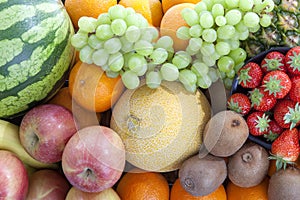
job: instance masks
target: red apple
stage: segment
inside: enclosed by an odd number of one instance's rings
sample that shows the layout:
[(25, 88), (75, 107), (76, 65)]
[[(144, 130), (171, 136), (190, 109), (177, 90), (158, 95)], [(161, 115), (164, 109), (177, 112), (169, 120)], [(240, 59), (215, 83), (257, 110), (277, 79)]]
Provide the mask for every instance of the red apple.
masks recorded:
[(27, 196), (27, 199), (42, 200), (65, 200), (66, 196), (68, 192), (71, 187), (69, 183), (65, 177), (57, 171), (55, 170), (46, 169), (42, 169), (42, 170), (37, 171), (32, 174), (29, 180), (29, 188)]
[(4, 150), (0, 150), (0, 184), (0, 199), (5, 199), (24, 200), (26, 197), (27, 192), (29, 183), (28, 176), (25, 166), (24, 166), (22, 161), (14, 154), (9, 151)]
[(85, 192), (100, 192), (113, 186), (119, 179), (125, 167), (125, 148), (119, 135), (110, 128), (103, 126), (90, 126), (80, 130), (71, 137), (64, 150), (62, 158), (62, 168), (65, 175), (71, 184), (75, 187)]
[(40, 161), (46, 163), (53, 163), (61, 161), (63, 149), (64, 149), (65, 145), (70, 138), (77, 130), (75, 121), (71, 111), (62, 106), (53, 104), (45, 104), (43, 105), (37, 106), (28, 111), (22, 119), (19, 131), (21, 143), (26, 150), (31, 156)]
[(100, 192), (94, 193), (88, 192), (84, 192), (74, 187), (72, 187), (69, 191), (67, 195), (65, 200), (103, 200), (121, 200), (119, 196), (115, 190), (111, 188), (106, 189)]

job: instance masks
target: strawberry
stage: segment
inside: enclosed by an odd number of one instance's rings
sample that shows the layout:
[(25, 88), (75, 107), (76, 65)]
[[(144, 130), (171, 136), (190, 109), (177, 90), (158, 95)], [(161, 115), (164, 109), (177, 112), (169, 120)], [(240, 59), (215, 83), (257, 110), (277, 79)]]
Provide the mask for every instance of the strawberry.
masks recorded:
[(283, 128), (287, 128), (291, 129), (300, 124), (300, 108), (299, 104), (291, 100), (287, 99), (283, 99), (279, 101), (278, 102), (274, 108), (274, 118), (277, 123)]
[(294, 128), (290, 130), (288, 129), (286, 130), (272, 143), (271, 148), (271, 154), (270, 159), (276, 159), (276, 166), (277, 170), (281, 169), (282, 167), (285, 169), (287, 164), (291, 164), (297, 160), (300, 152), (298, 130)]
[(285, 58), (286, 67), (288, 71), (288, 72), (294, 75), (300, 75), (300, 46), (297, 46), (292, 48), (286, 53)]
[(241, 86), (245, 88), (253, 88), (257, 87), (261, 84), (262, 76), (263, 78), (263, 73), (261, 68), (258, 64), (253, 62), (249, 62), (241, 68), (238, 72), (238, 81)]
[(262, 61), (261, 64), (262, 71), (265, 73), (270, 72), (268, 71), (279, 70), (286, 71), (285, 62), (285, 55), (277, 51), (272, 51), (274, 52), (269, 52)]
[(228, 109), (229, 109), (238, 113), (244, 116), (245, 115), (249, 113), (251, 109), (251, 103), (247, 95), (246, 95), (242, 93), (234, 93), (236, 94), (232, 94), (227, 101), (227, 105)]
[(263, 111), (263, 112), (271, 110), (275, 105), (277, 101), (275, 97), (267, 92), (263, 91), (266, 90), (262, 87), (251, 89), (253, 90), (248, 93), (250, 93), (250, 97), (251, 105), (255, 110), (259, 111)]
[(289, 95), (290, 99), (296, 102), (300, 102), (300, 76), (298, 75), (299, 76), (295, 76), (291, 78), (291, 88), (289, 92)]
[(269, 125), (268, 132), (267, 134), (264, 134), (264, 137), (268, 140), (266, 141), (271, 141), (271, 142), (275, 140), (284, 130), (276, 121), (272, 119), (272, 120), (269, 121)]
[(258, 136), (263, 135), (268, 133), (269, 125), (270, 120), (268, 115), (267, 115), (263, 112), (259, 111), (255, 111), (248, 115), (248, 116), (246, 120), (249, 130), (250, 134), (255, 135), (253, 136)]
[(284, 72), (279, 70), (275, 70), (275, 71), (268, 72), (263, 78), (262, 83), (263, 84), (262, 86), (266, 89), (263, 91), (267, 91), (270, 95), (272, 95), (277, 99), (281, 99), (285, 97), (289, 92), (292, 84), (290, 79), (288, 75)]

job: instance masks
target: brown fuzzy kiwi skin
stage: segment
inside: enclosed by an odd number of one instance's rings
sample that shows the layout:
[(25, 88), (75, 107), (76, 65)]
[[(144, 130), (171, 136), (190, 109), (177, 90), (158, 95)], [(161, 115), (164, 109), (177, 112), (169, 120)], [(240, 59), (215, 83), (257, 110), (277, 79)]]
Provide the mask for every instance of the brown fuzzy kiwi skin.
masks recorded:
[(224, 159), (209, 154), (202, 158), (199, 157), (199, 153), (185, 160), (179, 170), (178, 175), (182, 186), (186, 191), (195, 196), (205, 196), (211, 193), (217, 189), (225, 180), (227, 176), (227, 167)]
[(262, 182), (267, 175), (269, 167), (270, 162), (268, 158), (269, 155), (266, 149), (259, 145), (252, 142), (247, 142), (233, 155), (229, 157), (227, 165), (228, 177), (235, 185), (246, 188), (255, 186)]
[(270, 179), (268, 189), (268, 199), (273, 200), (299, 200), (300, 198), (300, 170), (297, 168), (293, 167), (289, 167), (284, 170), (285, 169), (282, 169), (273, 174)]
[(221, 157), (227, 157), (232, 155), (241, 148), (246, 141), (249, 135), (249, 130), (246, 122), (244, 118), (239, 114), (233, 111), (228, 110), (224, 110), (219, 112), (211, 118), (205, 127), (203, 135), (203, 143), (208, 152), (213, 155)]

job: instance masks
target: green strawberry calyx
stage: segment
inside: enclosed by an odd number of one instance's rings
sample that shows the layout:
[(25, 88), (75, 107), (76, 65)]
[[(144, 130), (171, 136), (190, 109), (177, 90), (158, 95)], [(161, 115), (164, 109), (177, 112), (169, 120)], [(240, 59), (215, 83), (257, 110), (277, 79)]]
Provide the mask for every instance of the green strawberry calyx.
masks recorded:
[(256, 123), (255, 128), (256, 128), (260, 131), (258, 132), (263, 132), (267, 130), (269, 128), (269, 124), (270, 120), (268, 116), (264, 114), (261, 116), (263, 117), (257, 116), (257, 119), (255, 121)]
[(249, 74), (250, 68), (244, 68), (246, 69), (241, 69), (238, 77), (239, 84), (243, 83), (245, 85), (248, 83), (246, 82), (250, 82), (252, 78)]
[(297, 102), (294, 108), (290, 108), (289, 106), (288, 110), (289, 108), (289, 112), (287, 112), (284, 116), (283, 121), (284, 119), (284, 123), (289, 124), (290, 122), (290, 130), (294, 128), (300, 120), (300, 107), (298, 102)]
[(229, 103), (228, 101), (228, 108), (231, 110), (241, 114), (242, 113), (242, 109), (237, 101), (236, 103), (232, 98)]
[(276, 169), (277, 171), (283, 168), (283, 170), (285, 170), (288, 164), (289, 165), (295, 165), (295, 162), (291, 161), (288, 160), (281, 156), (270, 153), (270, 156), (267, 158), (270, 160), (276, 160), (275, 166), (276, 164)]
[(282, 64), (282, 59), (280, 58), (278, 59), (265, 59), (266, 63), (262, 66), (267, 68), (267, 71), (280, 70), (280, 67), (284, 66), (283, 62)]
[(289, 56), (289, 60), (290, 59), (287, 63), (288, 64), (290, 64), (290, 66), (293, 70), (294, 71), (298, 70), (299, 72), (300, 70), (300, 54), (296, 54), (298, 53), (294, 51), (293, 53), (292, 51), (293, 55)]
[(266, 138), (266, 140), (272, 142), (277, 138), (278, 138), (279, 134), (275, 133), (271, 131), (269, 133), (265, 134), (264, 133), (264, 138)]
[(258, 88), (257, 88), (253, 89), (253, 90), (249, 92), (250, 94), (250, 98), (252, 106), (251, 104), (251, 106), (252, 108), (255, 104), (256, 106), (260, 104), (264, 95)]
[(265, 87), (265, 90), (263, 91), (267, 91), (269, 94), (270, 95), (275, 95), (276, 97), (276, 94), (280, 92), (283, 87), (281, 84), (281, 80), (279, 78), (278, 80), (276, 76), (271, 76), (268, 81), (264, 81), (264, 83), (263, 87)]

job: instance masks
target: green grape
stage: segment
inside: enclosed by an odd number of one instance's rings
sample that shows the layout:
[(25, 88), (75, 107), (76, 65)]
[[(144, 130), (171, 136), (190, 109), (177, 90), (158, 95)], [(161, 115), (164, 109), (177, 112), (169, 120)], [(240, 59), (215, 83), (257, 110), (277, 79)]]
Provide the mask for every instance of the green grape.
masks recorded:
[(214, 4), (212, 8), (212, 11), (211, 11), (214, 18), (216, 18), (218, 16), (224, 16), (225, 11), (223, 10), (225, 10), (222, 4)]
[(88, 41), (88, 45), (94, 49), (98, 49), (103, 48), (104, 41), (100, 40), (98, 39), (100, 38), (95, 37), (97, 36), (93, 34), (89, 36)]
[(122, 46), (122, 44), (119, 38), (110, 38), (112, 39), (107, 39), (109, 40), (105, 41), (103, 46), (106, 51), (110, 54), (113, 54), (119, 51), (120, 51), (120, 50)]
[(196, 74), (192, 71), (188, 69), (182, 69), (184, 70), (180, 70), (179, 74), (179, 78), (178, 78), (180, 82), (184, 85), (188, 85), (189, 86), (193, 85), (197, 83), (197, 78)]
[(226, 25), (218, 27), (217, 30), (217, 34), (218, 38), (226, 40), (227, 39), (229, 39), (233, 37), (235, 33), (235, 27), (231, 25), (227, 25), (226, 23)]
[(200, 14), (200, 21), (199, 19), (200, 25), (204, 28), (209, 28), (213, 27), (213, 26), (215, 22), (214, 23), (214, 18), (212, 14), (210, 13), (212, 12), (206, 11), (202, 11)]
[(121, 36), (126, 32), (127, 26), (126, 22), (122, 19), (116, 19), (112, 21), (111, 25), (111, 29), (114, 34), (118, 36)]
[(103, 24), (107, 24), (109, 25), (111, 24), (111, 20), (109, 14), (107, 13), (102, 13), (98, 16), (97, 20), (97, 24), (98, 26)]
[(202, 34), (203, 29), (202, 28), (199, 24), (195, 25), (194, 25), (189, 28), (189, 35), (192, 37), (197, 38), (201, 36)]
[(135, 14), (137, 12), (131, 7), (127, 7), (125, 8), (127, 15), (131, 14)]
[(141, 27), (140, 26), (140, 17), (135, 13), (131, 13), (133, 14), (129, 14), (124, 18), (126, 19), (124, 19), (128, 27), (131, 26)]
[(174, 56), (172, 60), (172, 63), (176, 66), (177, 66), (178, 69), (182, 69), (188, 67), (192, 60), (192, 58), (187, 52), (183, 51), (177, 51)]
[(150, 56), (148, 55), (152, 54), (153, 50), (153, 46), (152, 43), (149, 42), (144, 40), (141, 40), (137, 41), (134, 45), (134, 50), (139, 54), (145, 56)]
[(156, 72), (157, 68), (157, 65), (152, 63), (147, 63), (147, 71), (149, 72), (150, 71), (154, 71), (155, 70)]
[(189, 41), (189, 43), (187, 47), (188, 48), (192, 51), (195, 52), (199, 51), (201, 47), (203, 42), (201, 38), (191, 38)]
[(222, 56), (219, 54), (215, 51), (211, 56), (214, 60), (217, 60)]
[(225, 17), (223, 16), (218, 16), (215, 18), (215, 22), (217, 26), (222, 26), (226, 25), (227, 22)]
[(136, 73), (137, 73), (143, 70), (144, 66), (147, 66), (147, 61), (144, 56), (140, 55), (135, 53), (136, 54), (133, 54), (128, 58), (127, 65), (130, 70)]
[(249, 35), (249, 31), (247, 28), (247, 30), (243, 32), (239, 32), (239, 36), (238, 40), (242, 40), (241, 41), (248, 39)]
[(162, 36), (156, 41), (155, 46), (155, 48), (159, 48), (170, 49), (168, 48), (173, 47), (173, 41), (171, 37), (169, 36)]
[(151, 71), (147, 73), (146, 76), (146, 84), (149, 88), (154, 89), (159, 87), (161, 83), (162, 79), (160, 73), (156, 71)]
[(125, 36), (127, 40), (128, 41), (132, 43), (133, 43), (139, 40), (141, 33), (140, 29), (136, 26), (132, 25), (133, 26), (129, 26), (126, 31), (125, 34)]
[(103, 71), (105, 71), (109, 70), (109, 68), (108, 64), (106, 64), (101, 66), (100, 66)]
[(124, 64), (124, 58), (122, 54), (123, 53), (117, 52), (116, 53), (109, 55), (108, 63), (109, 67), (110, 70), (114, 72), (118, 72), (123, 68)]
[(246, 26), (245, 25), (243, 21), (240, 21), (239, 23), (235, 25), (236, 31), (241, 32), (248, 31), (248, 27)]
[[(190, 48), (192, 47), (188, 45), (185, 50), (188, 54), (192, 56), (196, 55), (199, 51), (199, 50), (196, 51)], [(200, 38), (195, 38), (198, 39), (202, 39)]]
[(163, 79), (169, 81), (173, 81), (177, 80), (179, 76), (179, 72), (178, 68), (174, 65), (170, 63), (165, 63), (161, 66), (160, 71), (161, 75)]
[(224, 6), (222, 7), (226, 6), (225, 0), (213, 0), (213, 5), (216, 4), (220, 4)]
[(74, 34), (71, 38), (71, 42), (72, 46), (76, 48), (78, 50), (82, 49), (86, 44), (87, 46), (88, 40), (88, 34), (82, 33), (78, 33)]
[(207, 89), (211, 86), (212, 82), (212, 81), (209, 75), (205, 74), (207, 75), (201, 76), (199, 76), (197, 80), (197, 86), (198, 86), (203, 89)]
[(111, 29), (110, 25), (106, 24), (101, 24), (103, 25), (99, 25), (96, 30), (96, 36), (101, 40), (107, 40), (113, 37), (114, 35)]
[(248, 11), (251, 11), (254, 5), (254, 1), (252, 0), (240, 0), (239, 3), (239, 9), (242, 11), (246, 11), (244, 12)]
[(125, 71), (121, 76), (122, 81), (126, 88), (130, 89), (134, 89), (138, 87), (140, 83), (140, 80), (136, 73), (133, 73), (135, 72), (128, 70), (130, 71)]
[(212, 55), (206, 56), (205, 55), (202, 59), (204, 63), (208, 66), (210, 66), (210, 67), (215, 65), (216, 64), (216, 60), (213, 56), (213, 53)]
[(83, 16), (81, 17), (80, 17), (78, 21), (78, 26), (80, 30), (81, 28), (81, 30), (86, 32), (89, 33), (95, 32), (97, 25), (97, 19), (90, 17)]
[(225, 72), (219, 71), (221, 70), (218, 70), (221, 78), (223, 80), (227, 77)]
[(159, 32), (157, 28), (150, 26), (152, 27), (148, 27), (147, 30), (147, 31), (151, 33), (152, 37), (152, 40), (157, 40), (159, 36)]
[(197, 89), (197, 87), (196, 82), (195, 84), (189, 85), (184, 85), (183, 83), (183, 85), (188, 92), (195, 93)]
[(140, 40), (144, 40), (150, 42), (151, 42), (157, 38), (158, 37), (158, 33), (156, 28), (148, 27), (147, 28), (143, 28), (141, 29), (141, 33)]
[(179, 39), (186, 40), (190, 39), (191, 37), (189, 33), (189, 27), (183, 26), (181, 26), (181, 27), (177, 29), (176, 34), (176, 35)]
[(235, 72), (234, 68), (232, 69), (228, 72), (226, 72), (226, 76), (231, 79), (233, 79), (234, 78), (236, 73)]
[(139, 26), (137, 27), (142, 28), (148, 28), (149, 26), (149, 24), (147, 20), (142, 14), (138, 13), (135, 14), (138, 16), (138, 20)]
[(207, 29), (204, 29), (202, 33), (202, 37), (204, 41), (211, 43), (215, 42), (217, 38), (217, 31), (216, 33), (215, 29), (211, 28)]
[(152, 61), (152, 63), (156, 64), (160, 64), (164, 63), (167, 59), (168, 58), (168, 54), (167, 50), (166, 50), (162, 48), (157, 48), (152, 52), (153, 53), (149, 56)]
[(240, 62), (242, 63), (235, 64), (234, 69), (237, 74), (239, 70), (244, 66), (244, 62)]
[(255, 26), (259, 25), (260, 18), (259, 17), (257, 13), (253, 12), (247, 12), (243, 17), (243, 21), (246, 26), (250, 28), (257, 27)]
[(122, 46), (121, 49), (121, 50), (123, 53), (127, 53), (133, 51), (133, 43), (128, 41), (126, 38), (126, 36), (123, 36), (119, 38), (120, 41)]
[(233, 69), (234, 65), (235, 64), (233, 59), (231, 57), (227, 56), (223, 56), (217, 61), (217, 65), (220, 71), (225, 72), (225, 73), (228, 72)]
[(207, 6), (207, 10), (210, 11), (211, 11), (213, 4), (213, 0), (202, 0), (206, 5)]
[(194, 10), (199, 14), (203, 11), (207, 11), (207, 6), (205, 2), (201, 1), (199, 2), (194, 6)]
[(109, 54), (103, 49), (99, 49), (95, 51), (94, 52), (92, 56), (92, 59), (94, 64), (99, 66), (103, 66), (108, 62)]
[(216, 82), (220, 77), (220, 75), (217, 69), (213, 67), (210, 67), (208, 73), (207, 74), (211, 80), (212, 82)]
[(193, 63), (191, 67), (191, 71), (195, 73), (197, 77), (202, 76), (207, 74), (209, 70), (209, 68), (205, 63), (201, 62), (197, 62)]
[(92, 56), (94, 52), (94, 50), (89, 46), (87, 45), (85, 46), (81, 49), (79, 53), (79, 57), (81, 61), (87, 63), (87, 64), (91, 64), (93, 63)]
[(124, 70), (130, 70), (128, 66), (128, 61), (131, 56), (135, 54), (135, 52), (131, 51), (129, 52), (127, 52), (123, 53), (124, 61), (123, 71)]
[(231, 51), (228, 56), (232, 58), (236, 64), (239, 63), (243, 62), (245, 61), (247, 57), (247, 52), (242, 48), (240, 47), (236, 49)]
[(215, 46), (216, 51), (219, 55), (223, 56), (224, 55), (228, 55), (230, 53), (231, 47), (230, 49), (230, 44), (224, 41), (218, 41)]
[(236, 49), (240, 47), (240, 41), (238, 40), (234, 40), (230, 39), (225, 41), (228, 42), (230, 45), (230, 49), (232, 50)]
[(237, 8), (239, 5), (239, 1), (243, 1), (241, 0), (225, 0), (227, 10), (228, 9)]
[(269, 27), (270, 26), (272, 22), (271, 21), (272, 19), (270, 18), (272, 17), (266, 14), (262, 14), (261, 18), (260, 19), (260, 25), (263, 27)]
[(260, 25), (258, 24), (254, 27), (249, 27), (248, 29), (250, 33), (254, 33), (258, 31), (260, 29)]
[(264, 12), (269, 12), (273, 11), (273, 10), (275, 6), (275, 4), (273, 0), (264, 0), (262, 3), (263, 8), (264, 6)]
[(109, 69), (108, 68), (105, 72), (107, 76), (107, 77), (111, 78), (115, 78), (119, 76), (119, 72), (115, 72)]
[(167, 61), (171, 62), (172, 58), (173, 60), (174, 53), (175, 51), (173, 47), (170, 47), (166, 49), (168, 53), (168, 56)]
[(233, 79), (229, 78), (225, 78), (224, 80), (223, 78), (223, 82), (226, 89), (230, 90), (232, 87)]
[(183, 10), (182, 8), (181, 15), (182, 17), (189, 26), (192, 26), (198, 24), (199, 20), (199, 16), (197, 12), (193, 9), (189, 8), (184, 8)]
[(214, 52), (215, 54), (215, 47), (213, 43), (203, 42), (202, 44), (202, 48), (200, 50), (203, 56), (208, 56), (213, 54)]
[(127, 10), (126, 12), (125, 7), (119, 4), (115, 5), (111, 7), (108, 9), (108, 13), (110, 17), (112, 20), (117, 19), (124, 19), (127, 15)]
[(235, 25), (239, 23), (241, 21), (242, 17), (242, 13), (237, 9), (231, 9), (233, 10), (229, 10), (225, 15), (226, 20), (227, 24), (231, 25)]

